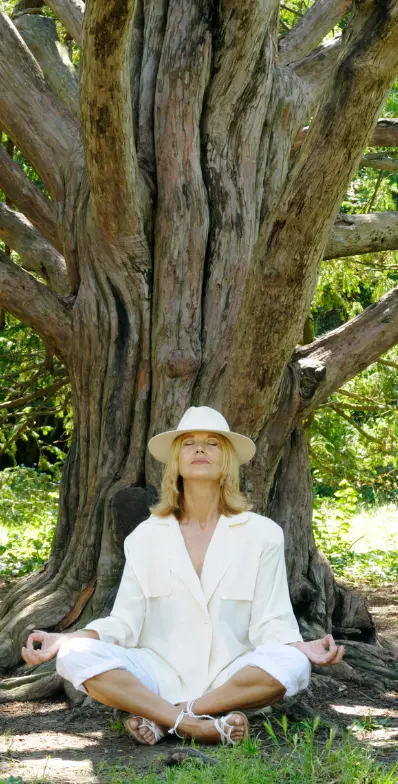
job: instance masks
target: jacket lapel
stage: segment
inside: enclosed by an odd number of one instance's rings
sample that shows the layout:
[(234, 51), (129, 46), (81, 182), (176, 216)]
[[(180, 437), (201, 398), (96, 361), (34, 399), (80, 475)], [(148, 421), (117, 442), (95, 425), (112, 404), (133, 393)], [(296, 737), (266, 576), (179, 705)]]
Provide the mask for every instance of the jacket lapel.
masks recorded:
[(163, 519), (153, 514), (147, 522), (156, 523), (167, 527), (157, 541), (161, 544), (161, 557), (167, 559), (173, 572), (178, 576), (202, 608), (207, 612), (207, 605), (219, 583), (229, 566), (242, 550), (242, 537), (238, 535), (234, 527), (245, 523), (249, 518), (249, 511), (230, 517), (221, 515), (208, 548), (204, 562), (201, 579), (197, 575), (188, 552), (177, 520), (173, 514)]
[(206, 603), (207, 605), (222, 578), (230, 565), (239, 555), (242, 551), (243, 540), (241, 535), (237, 535), (237, 529), (234, 527), (246, 522), (249, 518), (249, 513), (242, 513), (231, 517), (221, 516), (208, 548), (203, 567), (201, 578), (201, 585)]
[(185, 585), (195, 599), (207, 613), (207, 607), (200, 581), (187, 550), (185, 544), (178, 522), (174, 515), (163, 518), (153, 515), (151, 515), (150, 522), (166, 526), (161, 537), (157, 538), (160, 545), (160, 557), (167, 560), (171, 569)]

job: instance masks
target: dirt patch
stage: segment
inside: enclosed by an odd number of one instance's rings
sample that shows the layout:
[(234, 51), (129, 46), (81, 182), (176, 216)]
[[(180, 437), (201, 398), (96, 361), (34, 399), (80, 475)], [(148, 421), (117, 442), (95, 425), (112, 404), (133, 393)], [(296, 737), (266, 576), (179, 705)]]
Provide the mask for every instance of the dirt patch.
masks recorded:
[[(103, 784), (107, 779), (101, 768), (102, 764), (132, 764), (139, 776), (152, 769), (163, 771), (162, 757), (178, 744), (172, 737), (153, 747), (136, 745), (122, 730), (114, 712), (95, 704), (89, 707), (71, 709), (64, 696), (50, 701), (11, 703), (0, 706), (0, 777), (20, 776), (24, 784), (44, 783), (49, 784)], [(312, 680), (307, 706), (340, 728), (355, 724), (357, 740), (371, 745), (378, 758), (391, 765), (398, 761), (398, 691), (387, 691), (380, 695), (372, 686), (371, 679), (365, 677), (360, 686), (337, 681), (326, 676), (316, 675)], [(391, 644), (398, 644), (397, 612), (398, 608), (398, 583), (384, 588), (370, 588), (364, 585), (356, 589), (362, 596), (366, 596), (369, 609), (373, 615), (378, 630)], [(254, 733), (266, 736), (262, 720), (257, 717), (250, 720)], [(299, 703), (286, 703), (286, 712), (294, 716), (299, 709)]]
[(374, 620), (378, 632), (387, 640), (398, 647), (398, 583), (392, 583), (382, 587), (360, 586), (355, 588), (357, 593), (366, 600), (366, 605)]

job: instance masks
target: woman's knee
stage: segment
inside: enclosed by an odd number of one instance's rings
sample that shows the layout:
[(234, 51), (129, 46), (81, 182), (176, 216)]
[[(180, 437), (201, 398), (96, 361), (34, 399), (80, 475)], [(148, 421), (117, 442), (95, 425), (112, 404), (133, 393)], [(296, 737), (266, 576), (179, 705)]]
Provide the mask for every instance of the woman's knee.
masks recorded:
[(91, 643), (97, 641), (81, 638), (67, 639), (67, 637), (58, 652), (56, 659), (56, 671), (64, 678), (74, 682), (76, 675), (81, 668), (87, 664), (87, 657), (95, 655), (95, 646), (86, 643)]

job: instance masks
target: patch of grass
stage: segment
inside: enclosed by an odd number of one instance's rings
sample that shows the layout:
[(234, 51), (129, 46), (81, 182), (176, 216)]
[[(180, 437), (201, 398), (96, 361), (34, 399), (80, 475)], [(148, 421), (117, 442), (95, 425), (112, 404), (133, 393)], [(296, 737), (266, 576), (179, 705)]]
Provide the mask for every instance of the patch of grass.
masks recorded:
[(5, 579), (27, 574), (39, 568), (45, 563), (49, 556), (57, 515), (59, 488), (59, 478), (56, 472), (52, 475), (29, 467), (7, 468), (0, 473), (0, 576)]
[[(122, 719), (111, 719), (109, 724), (110, 728), (111, 731), (121, 735), (128, 735), (127, 731), (124, 725), (124, 720)], [(128, 715), (127, 713), (126, 716)]]
[(98, 771), (104, 784), (152, 784), (163, 781), (175, 784), (282, 784), (398, 784), (398, 765), (391, 769), (377, 764), (369, 749), (359, 746), (349, 732), (336, 739), (336, 732), (332, 727), (326, 735), (319, 731), (319, 719), (289, 725), (285, 716), (278, 723), (267, 721), (263, 724), (269, 739), (250, 738), (238, 746), (206, 747), (205, 751), (217, 764), (211, 765), (199, 760), (191, 759), (182, 765), (170, 768), (162, 767), (162, 757), (167, 752), (160, 747), (158, 757), (151, 772), (140, 775), (129, 762), (125, 766), (122, 761), (115, 765), (102, 762)]

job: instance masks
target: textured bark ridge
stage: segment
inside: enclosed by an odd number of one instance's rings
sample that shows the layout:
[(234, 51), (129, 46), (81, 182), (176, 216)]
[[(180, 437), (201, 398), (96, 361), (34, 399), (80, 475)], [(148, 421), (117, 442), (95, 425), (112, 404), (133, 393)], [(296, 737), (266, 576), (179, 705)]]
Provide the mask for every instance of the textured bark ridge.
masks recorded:
[[(175, 426), (188, 405), (211, 405), (223, 411), (232, 427), (256, 440), (257, 456), (242, 470), (242, 485), (259, 513), (270, 515), (284, 528), (291, 596), (304, 635), (311, 638), (330, 631), (351, 641), (350, 655), (363, 667), (363, 647), (375, 642), (374, 624), (361, 601), (336, 583), (326, 560), (316, 549), (311, 528), (312, 492), (303, 420), (334, 391), (398, 341), (398, 289), (340, 329), (299, 348), (322, 257), (368, 251), (370, 247), (397, 247), (395, 217), (385, 215), (373, 228), (365, 215), (349, 224), (335, 221), (341, 199), (370, 138), (383, 138), (382, 144), (396, 144), (396, 122), (376, 120), (398, 66), (398, 3), (393, 0), (352, 3), (347, 0), (317, 1), (290, 34), (278, 43), (279, 0), (191, 1), (176, 0), (52, 0), (47, 2), (81, 50), (80, 69), (74, 67), (51, 19), (41, 15), (42, 0), (22, 1), (15, 7), (13, 20), (0, 11), (0, 127), (19, 148), (45, 184), (46, 193), (37, 190), (0, 144), (0, 188), (6, 193), (8, 206), (0, 205), (0, 237), (21, 255), (21, 267), (0, 253), (0, 305), (34, 328), (63, 360), (71, 381), (75, 428), (62, 482), (58, 523), (50, 560), (40, 572), (22, 580), (7, 595), (0, 621), (0, 663), (4, 670), (20, 663), (20, 648), (32, 628), (73, 629), (108, 611), (122, 572), (124, 537), (145, 518), (159, 487), (161, 467), (145, 451), (152, 434)], [(0, 700), (45, 695), (60, 687), (53, 668), (24, 668), (0, 687)], [(343, 15), (348, 20), (343, 37), (323, 46), (324, 37)], [(372, 645), (373, 664), (382, 649)]]

